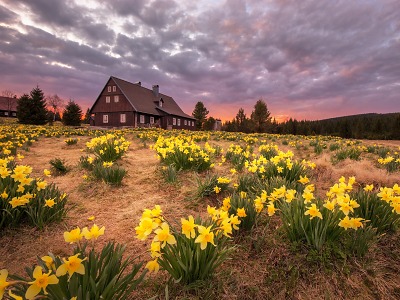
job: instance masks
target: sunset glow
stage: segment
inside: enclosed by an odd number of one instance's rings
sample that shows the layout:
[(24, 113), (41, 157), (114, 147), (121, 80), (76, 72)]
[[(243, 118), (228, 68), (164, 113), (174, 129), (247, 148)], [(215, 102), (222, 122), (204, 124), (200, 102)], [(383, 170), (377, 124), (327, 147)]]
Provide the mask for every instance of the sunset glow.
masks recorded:
[(241, 107), (249, 117), (257, 100), (264, 99), (273, 117), (280, 122), (289, 118), (304, 119), (319, 119), (372, 112), (383, 113), (400, 111), (400, 2), (386, 0), (380, 1), (318, 1), (314, 0), (264, 1), (207, 1), (143, 0), (93, 1), (43, 1), (3, 0), (0, 5), (0, 91), (9, 90), (20, 96), (39, 84), (45, 95), (56, 94), (66, 100), (73, 99), (85, 110), (92, 105), (109, 77), (114, 76), (133, 82), (141, 81), (143, 86), (148, 88), (157, 83), (162, 93), (172, 96), (187, 114), (191, 114), (197, 101), (202, 101), (210, 112), (209, 116), (231, 121)]

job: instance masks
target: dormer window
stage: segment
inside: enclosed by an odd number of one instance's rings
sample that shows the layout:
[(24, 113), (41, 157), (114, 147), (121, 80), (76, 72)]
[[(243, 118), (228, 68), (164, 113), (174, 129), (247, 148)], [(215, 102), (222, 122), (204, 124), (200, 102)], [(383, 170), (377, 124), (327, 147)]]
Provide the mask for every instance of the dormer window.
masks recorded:
[(108, 86), (108, 92), (111, 92), (111, 86)]
[(115, 91), (116, 93), (116, 86), (114, 86), (112, 88), (114, 93)]
[(162, 109), (163, 105), (163, 101), (161, 98), (159, 102), (159, 107), (161, 107)]

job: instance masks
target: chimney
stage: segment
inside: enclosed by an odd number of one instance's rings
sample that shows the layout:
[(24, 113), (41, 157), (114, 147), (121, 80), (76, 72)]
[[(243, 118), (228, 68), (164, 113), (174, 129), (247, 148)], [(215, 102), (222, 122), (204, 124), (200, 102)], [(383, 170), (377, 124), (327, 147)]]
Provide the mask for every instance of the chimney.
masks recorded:
[(159, 85), (153, 85), (152, 87), (154, 96), (157, 98), (159, 95)]

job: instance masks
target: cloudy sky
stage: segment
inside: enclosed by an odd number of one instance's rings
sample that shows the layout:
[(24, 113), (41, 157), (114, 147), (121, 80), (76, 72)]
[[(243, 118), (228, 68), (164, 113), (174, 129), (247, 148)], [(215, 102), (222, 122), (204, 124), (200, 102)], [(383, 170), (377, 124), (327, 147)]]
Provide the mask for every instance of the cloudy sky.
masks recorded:
[(267, 1), (247, 0), (114, 0), (110, 1), (80, 0), (0, 0), (0, 91), (11, 90), (18, 95), (28, 92), (38, 84), (48, 96), (55, 93), (63, 98), (76, 100), (84, 109), (92, 105), (108, 79), (111, 75), (133, 82), (141, 81), (144, 86), (150, 88), (154, 84), (160, 84), (160, 92), (173, 96), (187, 114), (191, 114), (197, 101), (202, 101), (209, 110), (211, 116), (232, 120), (241, 106), (249, 116), (255, 103), (260, 98), (265, 100), (272, 115), (280, 119), (288, 116), (300, 119), (314, 119), (369, 112), (400, 112), (400, 0), (271, 0)]

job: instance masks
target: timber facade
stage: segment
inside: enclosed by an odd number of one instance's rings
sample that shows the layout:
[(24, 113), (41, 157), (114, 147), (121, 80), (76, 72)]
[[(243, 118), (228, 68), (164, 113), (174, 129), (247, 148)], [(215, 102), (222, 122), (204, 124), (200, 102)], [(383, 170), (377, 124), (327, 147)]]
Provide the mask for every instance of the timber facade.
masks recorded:
[(90, 110), (91, 117), (90, 122), (91, 126), (110, 127), (157, 127), (165, 129), (178, 129), (195, 130), (195, 119), (191, 116), (185, 114), (172, 97), (159, 93), (159, 85), (154, 85), (151, 90), (142, 86), (140, 82), (133, 83), (111, 76), (93, 105)]

